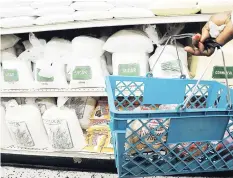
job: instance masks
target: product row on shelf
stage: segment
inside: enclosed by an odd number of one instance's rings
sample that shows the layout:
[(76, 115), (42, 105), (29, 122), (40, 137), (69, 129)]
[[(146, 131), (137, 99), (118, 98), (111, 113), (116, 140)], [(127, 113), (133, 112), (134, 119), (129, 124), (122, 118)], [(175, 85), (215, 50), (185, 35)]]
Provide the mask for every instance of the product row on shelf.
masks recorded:
[(231, 0), (225, 0), (220, 3), (216, 0), (191, 0), (187, 1), (183, 0), (179, 0), (175, 2), (171, 0), (162, 0), (164, 1), (156, 0), (101, 0), (97, 1), (89, 0), (65, 0), (67, 1), (62, 0), (56, 1), (52, 0), (46, 1), (30, 0), (26, 1), (20, 0), (4, 0), (0, 2), (1, 10), (1, 28), (7, 28), (28, 26), (39, 25), (56, 24), (76, 21), (99, 20), (126, 18), (134, 18), (153, 17), (156, 15), (162, 16), (173, 15), (183, 15), (200, 13), (212, 13), (232, 10), (233, 4)]
[(106, 98), (78, 97), (69, 98), (67, 97), (61, 97), (59, 98), (2, 98), (1, 105), (1, 149), (7, 150), (45, 152), (80, 152), (113, 154), (113, 150), (112, 139), (109, 126), (110, 117), (108, 104)]
[[(103, 35), (96, 37), (85, 35), (76, 36), (70, 40), (62, 38), (54, 37), (50, 40), (46, 39), (39, 39), (32, 33), (29, 34), (29, 40), (22, 39), (15, 35), (1, 35), (1, 70), (0, 87), (2, 91), (7, 90), (25, 90), (62, 89), (105, 88), (105, 77), (110, 75), (131, 76), (146, 76), (148, 72), (152, 72), (153, 77), (164, 78), (179, 78), (182, 74), (189, 78), (199, 79), (203, 73), (210, 60), (213, 60), (203, 78), (205, 80), (217, 80), (221, 82), (225, 82), (225, 77), (221, 54), (218, 50), (212, 57), (201, 57), (189, 56), (184, 49), (184, 45), (188, 45), (189, 40), (183, 45), (179, 42), (170, 41), (166, 46), (164, 45), (171, 35), (180, 34), (186, 25), (183, 24), (167, 24), (166, 29), (163, 35), (155, 25), (149, 25), (124, 29), (113, 33)], [(233, 43), (229, 42), (223, 49), (224, 51), (228, 72), (229, 84), (233, 86), (232, 75), (232, 55), (231, 51)]]

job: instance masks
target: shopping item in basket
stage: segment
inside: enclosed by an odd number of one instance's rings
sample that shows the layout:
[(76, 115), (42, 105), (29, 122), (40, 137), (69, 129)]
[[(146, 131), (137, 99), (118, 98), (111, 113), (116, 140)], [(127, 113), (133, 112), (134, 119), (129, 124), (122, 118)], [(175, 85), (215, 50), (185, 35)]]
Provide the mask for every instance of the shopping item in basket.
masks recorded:
[[(136, 148), (144, 153), (154, 152), (153, 151), (149, 146), (148, 148), (148, 144), (151, 144), (154, 149), (158, 149), (162, 147), (162, 143), (160, 141), (156, 141), (157, 139), (156, 135), (158, 136), (163, 135), (162, 138), (163, 142), (166, 142), (167, 138), (166, 129), (169, 129), (170, 119), (168, 118), (161, 119), (159, 118), (155, 118), (151, 120), (145, 120), (141, 122), (142, 121), (137, 120), (130, 123), (130, 130), (126, 133), (126, 137), (128, 141), (133, 144), (137, 144)], [(173, 110), (178, 106), (176, 105), (160, 105), (158, 108), (154, 107), (140, 106), (134, 109), (134, 111), (151, 110), (157, 110), (155, 109), (162, 110)], [(137, 134), (132, 134), (132, 130), (137, 132)], [(131, 152), (131, 154), (135, 154), (137, 152)]]
[[(233, 116), (232, 109), (232, 91), (229, 87), (227, 77), (226, 78), (226, 86), (214, 81), (209, 81), (195, 80), (185, 79), (185, 76), (181, 73), (180, 79), (170, 79), (152, 78), (153, 74), (149, 73), (147, 77), (133, 77), (111, 76), (107, 77), (107, 87), (111, 118), (111, 131), (113, 136), (116, 161), (119, 177), (139, 177), (180, 174), (223, 171), (233, 170), (233, 166), (231, 157), (233, 150), (229, 149), (233, 144), (231, 141), (233, 135), (229, 131), (232, 125), (231, 121)], [(166, 129), (165, 123), (160, 123), (161, 127), (167, 131), (160, 135), (152, 134), (161, 144), (160, 148), (155, 149), (152, 144), (144, 141), (149, 136), (142, 137), (136, 143), (132, 144), (127, 140), (126, 134), (129, 128), (134, 136), (138, 135), (138, 130), (133, 130), (131, 124), (133, 121), (137, 120), (146, 128), (150, 121), (155, 118), (170, 118), (169, 129)], [(138, 102), (140, 106), (149, 105), (179, 104), (174, 110), (147, 110), (142, 111), (126, 110), (130, 107), (133, 107), (134, 102)], [(205, 44), (206, 48), (213, 47), (221, 50), (221, 46), (212, 40), (208, 39)], [(154, 152), (143, 154), (143, 151), (137, 148), (143, 141), (146, 146)], [(170, 37), (169, 40), (174, 39), (174, 40), (187, 37), (192, 37), (194, 34), (184, 34)], [(119, 84), (124, 84), (129, 92), (123, 92)], [(225, 59), (223, 54), (224, 69), (226, 73)], [(132, 83), (136, 86), (133, 89), (129, 87)], [(218, 149), (220, 143), (224, 146), (220, 149)], [(202, 75), (203, 76), (209, 66), (207, 66)], [(223, 136), (226, 131), (231, 134)], [(135, 100), (128, 100), (133, 97)], [(166, 141), (163, 139), (166, 134)], [(231, 142), (226, 146), (227, 141)], [(134, 151), (136, 154), (129, 154)], [(124, 109), (119, 110), (120, 106)], [(127, 143), (131, 146), (126, 147)], [(124, 106), (123, 103), (129, 103)], [(216, 142), (214, 147), (213, 142)]]

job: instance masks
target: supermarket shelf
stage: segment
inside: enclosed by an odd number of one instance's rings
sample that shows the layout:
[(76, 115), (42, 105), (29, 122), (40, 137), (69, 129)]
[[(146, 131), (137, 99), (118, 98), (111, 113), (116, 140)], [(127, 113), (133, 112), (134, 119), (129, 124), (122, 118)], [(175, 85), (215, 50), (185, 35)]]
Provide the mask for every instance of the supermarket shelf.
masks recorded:
[(1, 34), (12, 34), (23, 33), (32, 32), (49, 31), (58, 30), (73, 29), (86, 28), (97, 27), (114, 26), (135, 25), (150, 24), (154, 24), (175, 23), (179, 23), (200, 22), (205, 22), (209, 20), (210, 16), (209, 14), (195, 14), (197, 15), (176, 16), (158, 16), (147, 18), (135, 18), (121, 19), (101, 20), (84, 21), (80, 22), (72, 22), (60, 24), (48, 25), (37, 25), (25, 27), (9, 28), (1, 28)]
[(78, 89), (39, 89), (21, 90), (0, 90), (1, 94), (0, 95), (2, 97), (54, 97), (65, 96), (69, 97), (84, 96), (107, 96), (107, 93), (105, 92), (105, 88), (80, 88)]
[(13, 154), (20, 155), (37, 156), (43, 156), (54, 157), (58, 157), (75, 158), (73, 159), (78, 158), (95, 159), (101, 159), (112, 160), (114, 159), (114, 155), (112, 154), (94, 153), (80, 152), (53, 152), (41, 151), (37, 151), (19, 150), (11, 150), (1, 149), (1, 154)]

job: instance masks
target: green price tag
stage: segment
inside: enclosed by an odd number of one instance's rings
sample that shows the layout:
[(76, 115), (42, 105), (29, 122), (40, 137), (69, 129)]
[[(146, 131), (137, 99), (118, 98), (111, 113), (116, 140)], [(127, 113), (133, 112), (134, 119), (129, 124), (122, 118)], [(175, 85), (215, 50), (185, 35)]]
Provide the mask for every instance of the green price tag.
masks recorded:
[(126, 76), (139, 76), (140, 74), (140, 68), (139, 64), (134, 63), (132, 64), (119, 64), (118, 69), (118, 71), (119, 75)]
[(54, 81), (54, 77), (44, 77), (39, 75), (39, 73), (41, 69), (37, 69), (37, 81), (40, 82), (53, 82)]
[(5, 69), (3, 70), (4, 76), (4, 81), (7, 82), (15, 82), (19, 81), (18, 71), (15, 69)]
[(87, 80), (92, 79), (92, 71), (90, 66), (76, 66), (74, 70), (73, 71), (72, 76), (73, 80)]
[[(223, 66), (215, 66), (213, 67), (212, 78), (215, 79), (223, 79), (227, 78), (225, 76), (225, 71)], [(232, 79), (233, 77), (233, 66), (230, 66), (226, 67), (228, 79)]]

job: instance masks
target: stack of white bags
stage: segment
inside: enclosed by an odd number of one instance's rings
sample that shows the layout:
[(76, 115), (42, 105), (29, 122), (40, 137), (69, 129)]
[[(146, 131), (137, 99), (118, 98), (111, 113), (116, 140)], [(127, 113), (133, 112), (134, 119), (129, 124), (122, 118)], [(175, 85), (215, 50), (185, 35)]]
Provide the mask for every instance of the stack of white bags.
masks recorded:
[[(32, 150), (55, 151), (80, 151), (86, 144), (83, 132), (76, 114), (74, 109), (63, 106), (69, 98), (58, 98), (56, 105), (47, 99), (42, 99), (38, 102), (35, 98), (25, 98), (25, 104), (18, 104), (16, 100), (12, 99), (1, 104), (1, 142), (0, 147), (4, 149), (21, 149)], [(42, 113), (41, 111), (42, 105), (47, 107)], [(88, 109), (90, 110), (85, 112), (91, 112), (92, 110)]]

